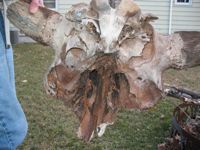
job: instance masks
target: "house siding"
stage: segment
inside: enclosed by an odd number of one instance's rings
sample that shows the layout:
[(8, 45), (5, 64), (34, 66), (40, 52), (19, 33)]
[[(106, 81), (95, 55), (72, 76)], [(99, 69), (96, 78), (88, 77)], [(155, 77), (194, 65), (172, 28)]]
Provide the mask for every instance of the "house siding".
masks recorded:
[(178, 5), (174, 4), (173, 7), (172, 24), (172, 32), (179, 31), (200, 31), (200, 0), (192, 0), (192, 5)]

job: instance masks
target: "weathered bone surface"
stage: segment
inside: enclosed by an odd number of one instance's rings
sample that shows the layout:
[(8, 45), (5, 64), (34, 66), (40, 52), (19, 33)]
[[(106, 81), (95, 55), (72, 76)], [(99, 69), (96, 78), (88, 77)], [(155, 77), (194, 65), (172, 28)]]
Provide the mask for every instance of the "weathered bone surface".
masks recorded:
[(102, 136), (105, 130), (106, 126), (113, 123), (119, 108), (129, 108), (146, 109), (152, 107), (161, 99), (162, 89), (162, 75), (165, 70), (169, 68), (181, 69), (188, 67), (192, 67), (200, 64), (200, 32), (179, 32), (166, 36), (156, 33), (150, 22), (159, 19), (151, 14), (143, 14), (137, 4), (132, 0), (92, 0), (89, 5), (83, 3), (75, 5), (63, 16), (56, 12), (45, 8), (40, 8), (36, 14), (30, 14), (28, 11), (28, 0), (26, 1), (18, 1), (10, 5), (8, 9), (8, 17), (12, 23), (26, 34), (41, 43), (51, 46), (55, 51), (55, 58), (47, 73), (44, 83), (46, 92), (52, 96), (64, 100), (65, 104), (70, 107), (77, 115), (80, 121), (80, 126), (78, 132), (78, 136), (86, 141), (90, 141), (96, 131), (98, 136)]

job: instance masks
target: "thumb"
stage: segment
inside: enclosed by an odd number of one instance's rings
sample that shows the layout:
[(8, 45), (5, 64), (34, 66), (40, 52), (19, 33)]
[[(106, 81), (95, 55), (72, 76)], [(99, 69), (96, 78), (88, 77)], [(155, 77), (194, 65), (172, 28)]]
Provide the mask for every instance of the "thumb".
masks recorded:
[(45, 6), (43, 4), (43, 0), (32, 0), (31, 4), (29, 6), (29, 12), (32, 13), (36, 13), (38, 10), (39, 6), (43, 6), (41, 7)]

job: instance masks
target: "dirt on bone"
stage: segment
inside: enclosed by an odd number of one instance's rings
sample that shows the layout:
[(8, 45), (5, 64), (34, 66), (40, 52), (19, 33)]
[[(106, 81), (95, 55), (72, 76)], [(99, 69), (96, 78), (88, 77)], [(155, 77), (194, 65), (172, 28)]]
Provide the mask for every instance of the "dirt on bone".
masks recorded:
[[(47, 79), (45, 82), (45, 88), (47, 92), (48, 95), (61, 99), (67, 99), (69, 102), (69, 100), (72, 96), (74, 92), (75, 87), (73, 86), (77, 85), (73, 83), (78, 81), (77, 76), (80, 74), (76, 71), (72, 71), (66, 67), (60, 64), (52, 68), (51, 69), (47, 75)], [(67, 93), (67, 97), (65, 97), (66, 95)]]

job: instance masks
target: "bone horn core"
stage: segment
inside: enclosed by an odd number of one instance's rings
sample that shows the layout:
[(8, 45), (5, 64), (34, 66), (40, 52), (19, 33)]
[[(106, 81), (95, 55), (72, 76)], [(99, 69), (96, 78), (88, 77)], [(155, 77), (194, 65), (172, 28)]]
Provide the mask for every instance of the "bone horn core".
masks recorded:
[(133, 16), (138, 12), (140, 11), (140, 9), (138, 5), (132, 0), (122, 0), (117, 9), (118, 9), (118, 14), (128, 17), (132, 17)]
[(53, 32), (56, 28), (57, 22), (59, 22), (61, 15), (58, 13), (49, 9), (40, 7), (38, 11), (34, 14), (30, 14), (28, 9), (29, 5), (28, 3), (31, 1), (27, 0), (20, 0), (8, 6), (7, 12), (7, 16), (10, 21), (18, 28), (23, 31), (26, 35), (41, 43), (47, 45), (51, 45), (49, 46), (53, 47), (54, 41), (53, 36), (54, 32)]

